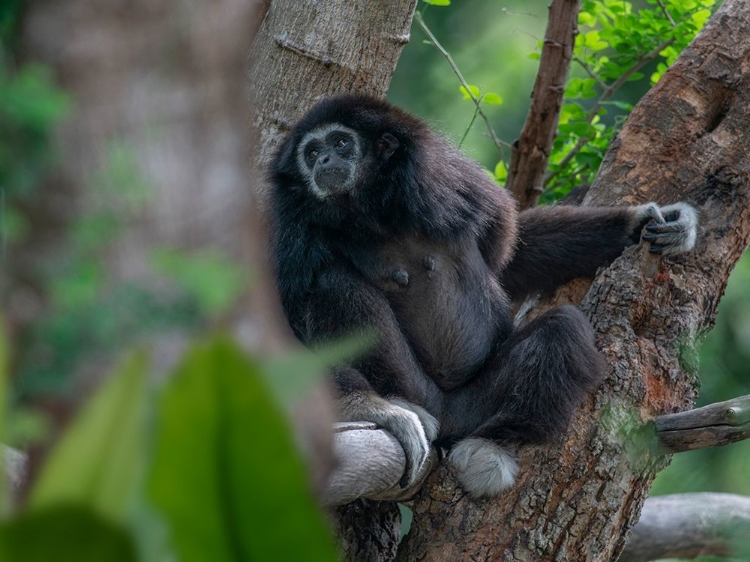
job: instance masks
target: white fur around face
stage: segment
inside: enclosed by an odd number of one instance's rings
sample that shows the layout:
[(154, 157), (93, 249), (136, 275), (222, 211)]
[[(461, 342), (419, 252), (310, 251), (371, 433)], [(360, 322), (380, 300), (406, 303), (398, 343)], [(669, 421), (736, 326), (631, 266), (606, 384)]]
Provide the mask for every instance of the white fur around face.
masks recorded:
[[(323, 141), (328, 134), (336, 131), (340, 131), (348, 134), (353, 138), (355, 157), (358, 162), (361, 158), (361, 149), (359, 135), (352, 129), (338, 123), (331, 123), (314, 129), (306, 134), (299, 143), (297, 147), (296, 159), (298, 168), (314, 196), (322, 200), (326, 198), (329, 194), (318, 186), (312, 172), (308, 167), (304, 157), (304, 150), (308, 143), (314, 140), (319, 140)], [(348, 183), (353, 183), (357, 179), (353, 174)]]
[(462, 487), (473, 499), (495, 496), (511, 487), (515, 482), (518, 472), (518, 466), (515, 453), (490, 440), (476, 437), (470, 437), (459, 442), (452, 449), (448, 458), (456, 470), (457, 476)]

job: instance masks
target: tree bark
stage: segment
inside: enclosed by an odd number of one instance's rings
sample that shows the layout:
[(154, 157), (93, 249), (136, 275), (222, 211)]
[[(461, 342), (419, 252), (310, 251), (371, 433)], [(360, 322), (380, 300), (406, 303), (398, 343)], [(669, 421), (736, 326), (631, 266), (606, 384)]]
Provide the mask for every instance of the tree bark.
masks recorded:
[(738, 542), (746, 539), (750, 521), (750, 498), (731, 494), (709, 493), (692, 493), (651, 498), (645, 504), (639, 521), (628, 540), (625, 550), (617, 562), (642, 562), (670, 558), (695, 558), (699, 556), (735, 556)]
[(544, 178), (552, 145), (557, 133), (557, 128), (567, 77), (573, 54), (575, 38), (578, 33), (577, 24), (580, 0), (554, 0), (549, 8), (549, 18), (538, 71), (532, 94), (532, 103), (519, 139), (514, 143), (506, 187), (518, 201), (520, 209), (526, 209), (536, 204), (544, 190)]
[(700, 209), (701, 227), (695, 252), (670, 260), (650, 255), (645, 246), (629, 249), (610, 267), (601, 271), (592, 285), (581, 281), (558, 293), (574, 300), (589, 288), (580, 305), (596, 329), (598, 345), (611, 367), (608, 378), (572, 420), (565, 438), (543, 447), (527, 447), (520, 452), (521, 474), (514, 489), (490, 501), (472, 502), (458, 487), (447, 466), (435, 471), (415, 501), (413, 527), (399, 551), (399, 560), (508, 560), (614, 560), (622, 552), (627, 532), (637, 520), (653, 478), (667, 463), (641, 434), (641, 429), (658, 415), (684, 410), (695, 396), (696, 342), (711, 325), (729, 274), (750, 239), (750, 69), (750, 5), (742, 0), (728, 0), (665, 76), (637, 105), (604, 161), (599, 176), (585, 198), (586, 205), (688, 201)]

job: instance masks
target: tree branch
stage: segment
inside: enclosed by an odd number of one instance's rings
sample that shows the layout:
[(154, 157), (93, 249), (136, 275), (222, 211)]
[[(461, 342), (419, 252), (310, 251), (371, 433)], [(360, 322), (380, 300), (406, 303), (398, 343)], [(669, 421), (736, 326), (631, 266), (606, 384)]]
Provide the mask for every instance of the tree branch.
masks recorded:
[(580, 4), (580, 0), (553, 0), (549, 10), (549, 18), (541, 56), (539, 69), (532, 94), (532, 104), (519, 139), (514, 145), (506, 186), (515, 197), (522, 209), (534, 206), (544, 190), (544, 177), (550, 152), (557, 130), (559, 115), (563, 100), (565, 85), (573, 53), (573, 49), (577, 32), (577, 21)]
[(750, 438), (750, 395), (726, 401), (683, 412), (658, 417), (655, 424), (659, 441), (665, 453), (671, 453), (722, 446)]
[(500, 158), (503, 158), (503, 143), (497, 136), (487, 116), (481, 108), (481, 100), (475, 96), (457, 65), (450, 54), (436, 38), (424, 21), (421, 13), (416, 11), (414, 18), (428, 37), (433, 46), (440, 52), (447, 61), (463, 87), (475, 105), (475, 118), (477, 113), (481, 116), (484, 121), (490, 136), (498, 151)]
[(643, 562), (667, 558), (695, 558), (699, 556), (731, 556), (737, 554), (737, 538), (748, 538), (747, 530), (750, 526), (750, 498), (736, 495), (713, 493), (692, 493), (650, 498), (645, 502), (640, 519), (633, 529), (619, 562)]
[(329, 479), (328, 486), (322, 497), (322, 503), (329, 506), (342, 505), (361, 498), (375, 500), (404, 500), (414, 495), (437, 463), (437, 454), (434, 452), (422, 468), (414, 485), (406, 489), (399, 488), (399, 481), (403, 475), (406, 462), (403, 450), (399, 443), (390, 433), (378, 428), (376, 424), (369, 422), (347, 422), (334, 424), (333, 449), (337, 464)]
[[(398, 441), (385, 431), (378, 428), (376, 424), (368, 422), (347, 422), (334, 425), (334, 453), (338, 463), (330, 478), (328, 487), (323, 496), (323, 502), (327, 505), (340, 505), (362, 498), (377, 500), (402, 500), (411, 497), (421, 486), (422, 482), (437, 464), (437, 454), (433, 455), (422, 471), (422, 476), (414, 487), (406, 490), (399, 489), (398, 483), (403, 474), (405, 463), (404, 453)], [(679, 413), (656, 417), (654, 438), (658, 441), (663, 455), (691, 450), (722, 446), (750, 438), (750, 395)]]

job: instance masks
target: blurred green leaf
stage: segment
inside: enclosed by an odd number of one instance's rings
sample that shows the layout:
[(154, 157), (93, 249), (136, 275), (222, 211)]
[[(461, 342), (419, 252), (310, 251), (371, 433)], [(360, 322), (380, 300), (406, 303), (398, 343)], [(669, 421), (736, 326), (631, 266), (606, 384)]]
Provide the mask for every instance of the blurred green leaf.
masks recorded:
[(495, 93), (491, 92), (486, 94), (482, 97), (482, 101), (488, 104), (495, 105), (502, 105), (503, 101), (502, 97)]
[(149, 496), (171, 526), (172, 539), (183, 562), (230, 562), (268, 560), (336, 561), (335, 549), (327, 528), (307, 488), (305, 469), (295, 450), (288, 427), (263, 382), (260, 367), (248, 359), (230, 340), (216, 339), (209, 343), (195, 346), (187, 355), (166, 388), (159, 402), (155, 457), (148, 483)]
[(108, 144), (103, 168), (96, 173), (94, 180), (94, 189), (101, 196), (100, 205), (105, 205), (114, 201), (124, 206), (131, 211), (136, 211), (141, 208), (149, 201), (153, 194), (153, 189), (147, 177), (142, 171), (133, 144), (123, 139), (115, 139)]
[(30, 445), (39, 443), (50, 435), (50, 426), (49, 421), (45, 415), (40, 412), (17, 407), (10, 411), (6, 421), (7, 428), (5, 435), (6, 443), (12, 446), (24, 448)]
[(314, 350), (303, 348), (293, 352), (286, 352), (276, 356), (264, 362), (263, 371), (270, 388), (281, 403), (288, 404), (306, 395), (315, 383), (325, 374), (326, 370), (365, 351), (376, 342), (374, 334), (363, 334), (354, 336), (326, 345)]
[(46, 462), (29, 498), (28, 507), (33, 510), (66, 503), (86, 505), (115, 520), (122, 519), (126, 513), (136, 479), (143, 466), (145, 449), (145, 384), (148, 360), (144, 353), (134, 353), (117, 368), (115, 373), (88, 403), (63, 436)]
[(136, 560), (135, 551), (130, 537), (121, 529), (96, 515), (92, 511), (79, 507), (62, 506), (26, 514), (16, 518), (0, 527), (0, 562), (130, 562)]
[(451, 2), (451, 0), (421, 0), (424, 2), (431, 5), (440, 6), (449, 6)]
[(508, 175), (508, 171), (504, 161), (500, 160), (497, 164), (495, 168), (494, 173), (496, 179), (500, 184), (504, 183)]
[(199, 305), (209, 315), (219, 314), (225, 311), (248, 285), (250, 281), (246, 272), (239, 268), (223, 256), (215, 251), (206, 251), (188, 254), (168, 249), (162, 249), (152, 253), (152, 262), (156, 270), (167, 276), (184, 291), (196, 299)]

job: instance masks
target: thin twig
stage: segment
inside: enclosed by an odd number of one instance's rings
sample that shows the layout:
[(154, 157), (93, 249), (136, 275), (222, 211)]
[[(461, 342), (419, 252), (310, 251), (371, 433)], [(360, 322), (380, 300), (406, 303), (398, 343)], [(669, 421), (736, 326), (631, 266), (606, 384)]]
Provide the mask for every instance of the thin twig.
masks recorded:
[(460, 149), (461, 148), (471, 129), (475, 121), (478, 114), (478, 107), (476, 107), (472, 117), (458, 145)]
[(420, 12), (416, 12), (414, 18), (429, 38), (432, 44), (443, 56), (448, 62), (455, 74), (475, 105), (476, 110), (483, 119), (491, 138), (497, 149), (501, 159), (504, 159), (502, 144), (491, 125), (488, 118), (481, 107), (481, 102), (473, 93), (458, 67), (450, 54), (440, 43), (426, 24)]
[(628, 80), (633, 74), (645, 66), (649, 62), (658, 56), (659, 53), (674, 42), (675, 37), (661, 43), (653, 50), (639, 58), (635, 63), (604, 91), (602, 95), (597, 102), (592, 108), (587, 116), (586, 121), (590, 124), (601, 108), (602, 104), (614, 95)]
[(579, 64), (587, 73), (590, 77), (594, 79), (600, 87), (604, 90), (606, 90), (608, 86), (604, 81), (602, 81), (600, 77), (594, 73), (586, 63), (581, 59), (578, 56), (574, 55), (573, 60)]
[(580, 138), (577, 143), (566, 155), (559, 163), (556, 171), (547, 173), (544, 179), (544, 184), (546, 185), (550, 183), (570, 162), (589, 140), (588, 138)]
[(665, 16), (670, 22), (673, 28), (677, 25), (674, 19), (673, 19), (666, 6), (663, 2), (663, 0), (657, 0), (657, 2)]
[[(659, 53), (674, 42), (676, 38), (672, 38), (661, 43), (654, 49), (641, 57), (624, 73), (614, 82), (606, 88), (600, 97), (587, 115), (586, 122), (591, 124), (605, 102), (611, 98), (628, 80), (633, 74), (642, 68), (649, 62), (658, 56)], [(566, 163), (571, 161), (580, 151), (586, 143), (582, 143), (579, 141), (563, 159)], [(549, 175), (545, 180), (545, 185), (553, 178), (555, 174)]]

